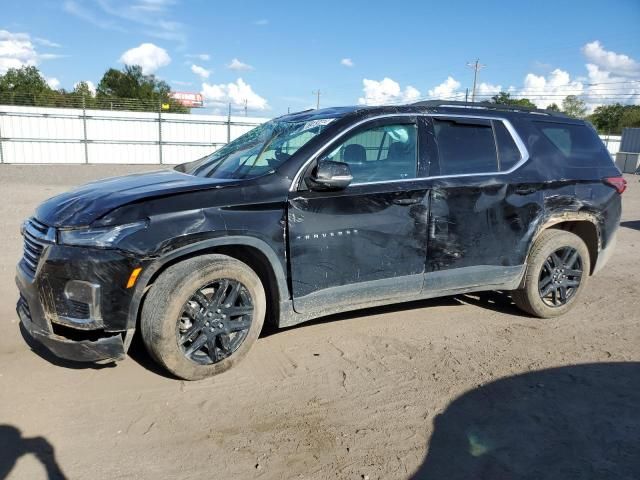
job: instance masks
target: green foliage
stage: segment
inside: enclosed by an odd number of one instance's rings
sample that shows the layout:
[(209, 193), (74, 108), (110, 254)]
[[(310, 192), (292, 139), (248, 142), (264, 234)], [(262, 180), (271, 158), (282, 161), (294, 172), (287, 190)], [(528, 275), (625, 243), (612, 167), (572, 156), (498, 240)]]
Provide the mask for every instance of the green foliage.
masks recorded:
[(588, 119), (597, 129), (600, 133), (607, 134), (620, 134), (625, 127), (639, 127), (638, 118), (640, 114), (640, 106), (636, 105), (624, 105), (617, 103), (615, 104), (598, 106), (588, 118)]
[(140, 66), (126, 66), (122, 71), (111, 68), (105, 72), (96, 89), (96, 98), (99, 104), (110, 104), (112, 109), (132, 109), (128, 104), (119, 99), (136, 99), (143, 110), (157, 111), (161, 104), (169, 104), (169, 112), (188, 112), (187, 108), (174, 101), (169, 95), (171, 90), (166, 82), (156, 79), (154, 75), (144, 75)]
[(560, 112), (561, 111), (559, 106), (555, 103), (553, 103), (549, 105), (545, 108), (548, 110), (556, 112)]
[(629, 106), (625, 110), (620, 121), (620, 129), (627, 128), (636, 128), (640, 127), (640, 106)]
[(188, 113), (189, 109), (170, 98), (171, 89), (167, 83), (157, 79), (152, 75), (144, 75), (140, 66), (127, 66), (122, 70), (108, 69), (98, 85), (95, 97), (86, 82), (79, 82), (72, 92), (51, 89), (36, 67), (32, 66), (25, 66), (18, 69), (9, 69), (4, 75), (0, 75), (0, 104), (52, 107), (93, 108), (100, 109), (158, 111), (164, 103), (170, 107), (162, 111)]
[(496, 95), (491, 98), (491, 103), (498, 104), (519, 106), (529, 108), (538, 108), (533, 102), (526, 98), (516, 99), (512, 97), (510, 93), (502, 91)]
[(0, 101), (7, 103), (15, 103), (21, 105), (41, 105), (46, 97), (51, 97), (54, 93), (36, 67), (32, 66), (25, 66), (18, 69), (12, 68), (7, 71), (4, 75), (0, 75)]
[(562, 102), (562, 111), (567, 115), (573, 118), (577, 118), (581, 119), (585, 117), (587, 110), (586, 103), (581, 99), (574, 95), (568, 95)]

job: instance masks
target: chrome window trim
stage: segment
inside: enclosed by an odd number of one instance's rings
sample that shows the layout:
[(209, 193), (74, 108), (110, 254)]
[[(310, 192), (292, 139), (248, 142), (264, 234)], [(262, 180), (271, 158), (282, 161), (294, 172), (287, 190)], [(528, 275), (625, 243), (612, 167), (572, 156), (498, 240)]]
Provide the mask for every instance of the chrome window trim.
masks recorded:
[(495, 116), (434, 113), (397, 113), (395, 114), (386, 114), (367, 118), (355, 123), (335, 136), (312, 154), (297, 172), (290, 186), (289, 192), (293, 192), (297, 191), (303, 174), (310, 164), (318, 158), (332, 144), (353, 130), (362, 125), (369, 122), (382, 119), (390, 119), (404, 117), (432, 117), (463, 118), (501, 121), (504, 125), (514, 141), (521, 155), (521, 159), (508, 170), (477, 173), (445, 175), (378, 181), (373, 182), (353, 183), (346, 187), (392, 183), (424, 181), (438, 179), (471, 177), (493, 175), (506, 175), (511, 173), (519, 168), (528, 161), (530, 157), (525, 145), (521, 138), (509, 120), (503, 117)]

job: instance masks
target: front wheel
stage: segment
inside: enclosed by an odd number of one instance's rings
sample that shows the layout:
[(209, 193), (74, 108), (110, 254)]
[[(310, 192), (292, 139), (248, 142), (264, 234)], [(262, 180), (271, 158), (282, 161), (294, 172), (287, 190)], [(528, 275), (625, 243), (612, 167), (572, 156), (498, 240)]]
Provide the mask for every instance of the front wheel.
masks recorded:
[(252, 269), (239, 260), (223, 255), (204, 255), (173, 265), (161, 274), (151, 288), (144, 303), (141, 318), (141, 328), (143, 340), (150, 354), (161, 364), (176, 376), (188, 380), (197, 380), (220, 373), (228, 369), (245, 356), (258, 337), (264, 322), (266, 303), (264, 289), (259, 278)]
[(523, 288), (513, 292), (513, 299), (517, 306), (526, 312), (538, 317), (547, 318), (558, 316), (565, 313), (573, 307), (586, 285), (590, 271), (590, 259), (587, 247), (580, 237), (570, 232), (554, 229), (550, 229), (541, 233), (535, 243), (529, 256)]

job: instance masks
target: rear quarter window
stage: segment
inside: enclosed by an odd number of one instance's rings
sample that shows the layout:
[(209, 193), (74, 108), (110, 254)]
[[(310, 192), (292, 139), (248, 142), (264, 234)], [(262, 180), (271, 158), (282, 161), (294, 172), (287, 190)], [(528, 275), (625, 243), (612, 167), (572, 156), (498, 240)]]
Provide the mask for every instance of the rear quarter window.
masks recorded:
[(586, 125), (574, 124), (568, 124), (548, 122), (536, 122), (539, 129), (552, 148), (557, 152), (567, 159), (580, 160), (593, 159), (603, 154), (605, 148), (602, 142), (593, 129)]

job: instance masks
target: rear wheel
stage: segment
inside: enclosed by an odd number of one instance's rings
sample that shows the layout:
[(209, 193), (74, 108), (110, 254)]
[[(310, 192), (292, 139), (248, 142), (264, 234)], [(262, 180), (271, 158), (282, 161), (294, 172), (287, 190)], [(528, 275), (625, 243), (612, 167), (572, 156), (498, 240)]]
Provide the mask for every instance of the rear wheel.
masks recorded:
[(263, 325), (266, 305), (264, 290), (259, 278), (250, 267), (236, 259), (222, 255), (205, 255), (173, 265), (160, 275), (150, 290), (143, 307), (141, 319), (142, 338), (151, 355), (166, 368), (178, 377), (189, 380), (201, 379), (225, 371), (246, 355), (250, 348), (257, 339)]
[(513, 292), (513, 300), (519, 308), (533, 315), (543, 318), (548, 318), (562, 315), (571, 309), (584, 289), (590, 270), (590, 259), (587, 247), (581, 238), (572, 233), (555, 229), (543, 231), (534, 245), (527, 263), (527, 270), (522, 288)]

